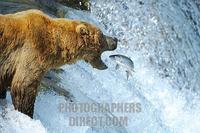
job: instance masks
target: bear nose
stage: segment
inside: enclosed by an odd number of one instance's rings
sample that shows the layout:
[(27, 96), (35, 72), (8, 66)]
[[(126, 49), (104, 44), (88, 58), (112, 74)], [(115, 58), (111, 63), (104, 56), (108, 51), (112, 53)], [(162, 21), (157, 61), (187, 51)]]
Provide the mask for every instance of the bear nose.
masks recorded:
[(117, 47), (117, 45), (118, 39), (114, 37), (108, 37), (107, 35), (106, 39), (107, 43), (107, 48), (105, 50), (111, 51), (116, 49)]
[(114, 36), (114, 40), (117, 44), (118, 40), (116, 37), (115, 38)]

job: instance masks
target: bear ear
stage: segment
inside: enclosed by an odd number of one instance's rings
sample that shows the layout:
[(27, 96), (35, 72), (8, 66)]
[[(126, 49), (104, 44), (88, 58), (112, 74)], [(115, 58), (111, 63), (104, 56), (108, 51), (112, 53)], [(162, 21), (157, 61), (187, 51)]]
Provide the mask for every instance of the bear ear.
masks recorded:
[(81, 24), (76, 27), (76, 32), (81, 35), (88, 35), (89, 33), (89, 32), (87, 28), (84, 24)]

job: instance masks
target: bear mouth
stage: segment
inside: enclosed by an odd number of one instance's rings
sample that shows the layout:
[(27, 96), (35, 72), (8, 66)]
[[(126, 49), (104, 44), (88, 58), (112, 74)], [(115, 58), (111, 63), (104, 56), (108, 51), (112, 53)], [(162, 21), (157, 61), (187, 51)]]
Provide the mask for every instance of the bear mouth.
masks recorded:
[(106, 64), (102, 61), (101, 57), (97, 57), (95, 58), (94, 58), (90, 61), (89, 62), (93, 67), (94, 68), (98, 69), (99, 70), (104, 70), (108, 68)]
[(101, 60), (99, 67), (96, 69), (103, 70), (104, 70), (108, 68), (106, 64)]

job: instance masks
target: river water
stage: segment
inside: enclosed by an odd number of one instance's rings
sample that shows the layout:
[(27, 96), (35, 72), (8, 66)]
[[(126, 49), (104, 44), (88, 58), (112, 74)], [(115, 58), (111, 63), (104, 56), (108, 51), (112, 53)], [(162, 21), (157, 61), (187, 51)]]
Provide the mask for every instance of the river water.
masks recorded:
[[(94, 24), (102, 29), (105, 34), (118, 38), (119, 42), (117, 50), (110, 52), (105, 52), (102, 56), (102, 58), (109, 68), (105, 71), (101, 71), (94, 69), (89, 65), (82, 61), (72, 65), (67, 65), (63, 67), (65, 72), (59, 76), (62, 78), (60, 85), (64, 86), (75, 98), (77, 102), (97, 102), (101, 103), (128, 102), (137, 102), (141, 104), (141, 113), (129, 113), (125, 114), (129, 119), (128, 125), (119, 128), (79, 127), (69, 127), (67, 114), (58, 111), (58, 103), (67, 101), (62, 97), (53, 93), (40, 93), (37, 99), (34, 118), (38, 120), (32, 120), (21, 114), (13, 110), (10, 98), (8, 98), (9, 103), (6, 112), (6, 116), (0, 118), (0, 131), (8, 132), (12, 131), (19, 132), (27, 131), (38, 132), (48, 132), (52, 133), (56, 132), (93, 133), (99, 132), (102, 133), (158, 133), (198, 133), (200, 129), (200, 95), (200, 83), (198, 80), (200, 76), (200, 14), (199, 9), (193, 1), (185, 0), (150, 0), (146, 1), (138, 0), (91, 0), (91, 12), (79, 11), (63, 7), (66, 11), (65, 18), (80, 19)], [(115, 71), (115, 63), (108, 58), (110, 54), (123, 54), (133, 60), (135, 67), (135, 71), (127, 81), (126, 74), (123, 68)], [(123, 115), (116, 113), (112, 114), (116, 116)], [(26, 122), (26, 126), (21, 125)]]
[[(67, 78), (68, 83), (67, 85), (73, 88), (77, 88), (83, 92), (89, 97), (98, 102), (129, 102), (136, 101), (141, 103), (142, 107), (142, 112), (137, 114), (128, 114), (129, 118), (129, 125), (125, 127), (127, 132), (178, 132), (198, 132), (200, 125), (199, 121), (200, 117), (199, 113), (200, 107), (199, 102), (200, 82), (198, 82), (200, 69), (200, 13), (198, 8), (193, 1), (181, 0), (151, 0), (147, 1), (135, 0), (129, 0), (125, 1), (121, 0), (93, 0), (91, 3), (91, 12), (90, 17), (85, 18), (83, 14), (78, 17), (71, 15), (73, 19), (84, 19), (99, 26), (107, 34), (117, 37), (120, 40), (117, 51), (104, 53), (102, 57), (109, 67), (109, 69), (105, 71), (92, 70), (82, 62), (78, 63), (77, 68), (73, 66), (67, 68), (67, 75), (70, 75), (71, 80)], [(111, 54), (120, 54), (130, 57), (134, 62), (136, 71), (131, 78), (127, 81), (123, 69), (115, 71), (114, 66), (108, 57)], [(92, 84), (84, 84), (90, 79)], [(74, 85), (73, 82), (78, 82), (78, 85)]]

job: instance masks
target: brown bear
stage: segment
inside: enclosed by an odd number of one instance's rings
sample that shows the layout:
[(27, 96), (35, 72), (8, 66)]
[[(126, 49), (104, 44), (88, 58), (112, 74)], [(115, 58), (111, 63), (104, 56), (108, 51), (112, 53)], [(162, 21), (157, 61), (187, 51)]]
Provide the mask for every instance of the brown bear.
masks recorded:
[(102, 70), (108, 67), (102, 62), (101, 57), (102, 52), (109, 50), (115, 50), (117, 46), (117, 39), (104, 35), (100, 29), (88, 23), (82, 21), (53, 18), (46, 15), (41, 11), (37, 10), (28, 10), (12, 14), (0, 15), (0, 98), (2, 99), (6, 98), (6, 90), (10, 87), (12, 100), (15, 109), (31, 117), (33, 117), (34, 104), (37, 93), (37, 89), (43, 77), (48, 70), (59, 67), (65, 64), (69, 64), (74, 63), (78, 60), (84, 60), (89, 63), (95, 68)]

